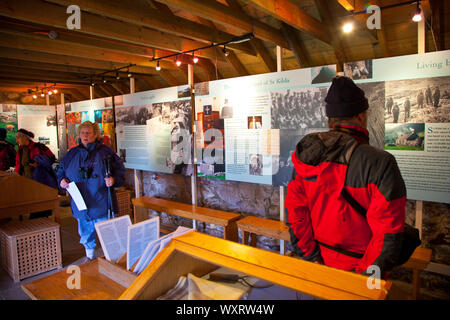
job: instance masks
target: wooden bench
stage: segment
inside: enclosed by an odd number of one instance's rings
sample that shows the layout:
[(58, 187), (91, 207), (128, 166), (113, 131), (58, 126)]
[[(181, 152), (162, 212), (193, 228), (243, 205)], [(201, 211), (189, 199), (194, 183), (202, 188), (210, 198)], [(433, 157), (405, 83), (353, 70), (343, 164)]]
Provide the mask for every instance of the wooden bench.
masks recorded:
[(168, 200), (149, 197), (142, 197), (131, 199), (134, 207), (135, 223), (148, 219), (147, 209), (151, 209), (156, 211), (161, 212), (206, 223), (222, 226), (224, 229), (224, 239), (238, 242), (238, 234), (236, 222), (241, 216), (240, 214), (232, 213), (224, 211), (207, 208)]
[[(247, 216), (237, 222), (238, 227), (243, 233), (243, 243), (252, 246), (256, 247), (256, 235), (261, 235), (283, 240), (290, 241), (290, 236), (289, 229), (284, 222), (252, 216)], [(410, 259), (401, 267), (410, 268), (413, 270), (412, 291), (412, 299), (418, 299), (420, 290), (420, 275), (423, 270), (427, 268), (431, 258), (431, 250), (421, 247), (417, 247)]]
[(242, 238), (244, 244), (256, 247), (256, 235), (261, 235), (271, 237), (277, 239), (283, 240), (290, 241), (289, 229), (284, 222), (252, 216), (248, 216), (244, 218), (237, 221), (238, 230), (242, 230)]

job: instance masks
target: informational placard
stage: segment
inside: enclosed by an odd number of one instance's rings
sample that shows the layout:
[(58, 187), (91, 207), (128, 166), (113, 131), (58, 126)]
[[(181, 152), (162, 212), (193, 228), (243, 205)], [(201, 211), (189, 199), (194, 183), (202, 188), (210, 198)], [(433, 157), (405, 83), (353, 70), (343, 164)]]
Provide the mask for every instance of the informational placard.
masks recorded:
[(450, 74), (450, 51), (437, 52), (350, 63), (345, 65), (346, 74), (357, 75), (355, 80), (359, 86), (367, 86), (373, 81), (384, 81), (385, 91), (384, 120), (385, 124), (383, 148), (395, 156), (406, 185), (408, 199), (450, 203)]
[(191, 137), (192, 127), (190, 95), (186, 95), (186, 86), (179, 86), (114, 97), (115, 107), (117, 143), (119, 155), (124, 162), (126, 168), (168, 173), (179, 173), (188, 175), (193, 171), (188, 169), (191, 162)]
[(195, 89), (196, 97), (195, 103), (196, 141), (198, 175), (229, 180), (267, 184), (286, 185), (289, 181), (293, 168), (290, 158), (297, 142), (306, 134), (315, 130), (323, 130), (325, 123), (324, 111), (322, 101), (328, 85), (336, 74), (336, 66), (323, 66), (316, 68), (295, 70), (214, 81), (197, 85)]
[(15, 134), (18, 130), (17, 125), (17, 105), (13, 104), (0, 104), (0, 128), (5, 128), (7, 132), (6, 141), (16, 145)]
[(57, 129), (56, 126), (56, 110), (55, 106), (35, 105), (17, 105), (17, 112), (18, 128), (22, 128), (34, 133), (34, 141), (39, 142), (47, 146), (52, 151), (55, 156), (58, 155)]
[(95, 122), (99, 124), (100, 130), (103, 137), (103, 143), (108, 146), (114, 149), (115, 143), (113, 105), (112, 106), (113, 97), (108, 97), (106, 98), (101, 98), (92, 100), (88, 100), (66, 104), (66, 117), (67, 131), (68, 149), (78, 145), (77, 129), (80, 124), (86, 121)]

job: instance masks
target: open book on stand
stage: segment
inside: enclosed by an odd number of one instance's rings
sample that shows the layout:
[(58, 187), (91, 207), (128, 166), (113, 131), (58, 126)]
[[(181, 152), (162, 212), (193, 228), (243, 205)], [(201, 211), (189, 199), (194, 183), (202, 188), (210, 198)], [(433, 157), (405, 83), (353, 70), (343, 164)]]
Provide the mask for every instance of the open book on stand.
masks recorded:
[(131, 223), (130, 217), (127, 215), (94, 224), (100, 241), (106, 260), (113, 262), (120, 260), (126, 254), (126, 268), (134, 273), (139, 274), (144, 270), (153, 259), (173, 238), (193, 230), (183, 227), (179, 227), (172, 233), (159, 237), (160, 231), (160, 225), (159, 216), (133, 225)]

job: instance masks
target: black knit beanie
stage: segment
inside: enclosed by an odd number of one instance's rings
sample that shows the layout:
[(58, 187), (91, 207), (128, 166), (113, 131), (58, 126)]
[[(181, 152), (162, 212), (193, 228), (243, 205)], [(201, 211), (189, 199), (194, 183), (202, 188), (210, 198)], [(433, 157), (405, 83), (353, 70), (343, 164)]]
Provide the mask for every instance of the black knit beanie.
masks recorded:
[(334, 77), (331, 86), (325, 99), (326, 105), (326, 116), (330, 118), (353, 117), (368, 109), (369, 106), (363, 90), (358, 87), (350, 78), (344, 76)]

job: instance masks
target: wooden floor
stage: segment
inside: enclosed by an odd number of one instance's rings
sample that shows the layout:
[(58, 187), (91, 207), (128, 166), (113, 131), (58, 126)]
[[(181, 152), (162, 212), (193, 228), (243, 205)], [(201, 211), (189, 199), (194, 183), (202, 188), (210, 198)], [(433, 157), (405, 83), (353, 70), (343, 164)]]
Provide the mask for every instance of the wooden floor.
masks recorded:
[[(84, 247), (79, 242), (79, 236), (77, 230), (77, 221), (71, 216), (70, 207), (61, 207), (61, 230), (62, 252), (63, 269), (70, 265), (78, 265), (86, 262)], [(35, 276), (28, 278), (16, 283), (12, 279), (4, 269), (0, 267), (0, 300), (31, 300), (22, 290), (21, 285), (30, 281), (41, 278), (48, 275), (61, 270), (54, 270)], [(99, 245), (95, 253), (96, 257), (104, 255)]]

